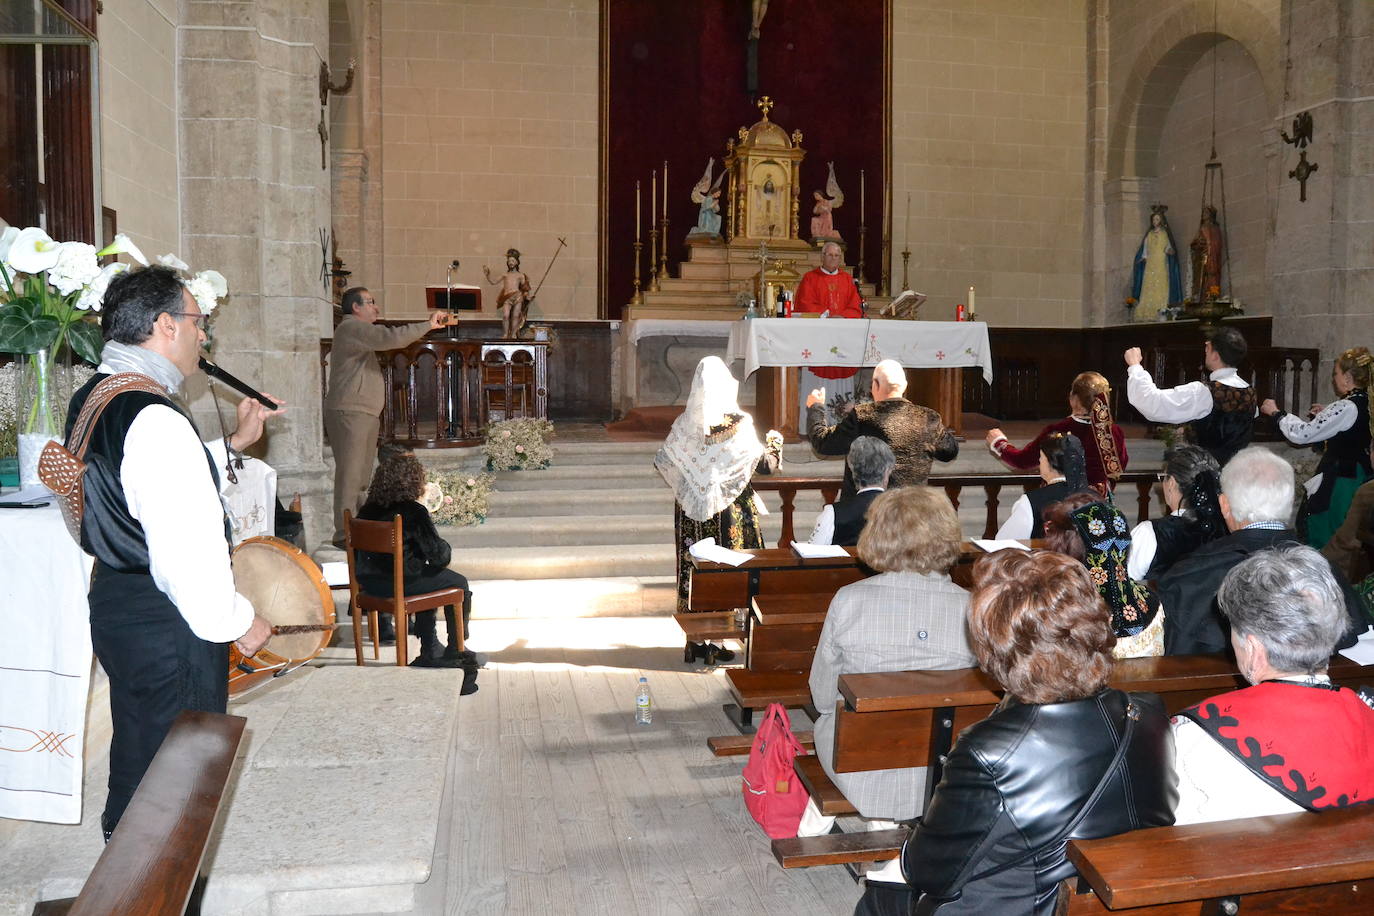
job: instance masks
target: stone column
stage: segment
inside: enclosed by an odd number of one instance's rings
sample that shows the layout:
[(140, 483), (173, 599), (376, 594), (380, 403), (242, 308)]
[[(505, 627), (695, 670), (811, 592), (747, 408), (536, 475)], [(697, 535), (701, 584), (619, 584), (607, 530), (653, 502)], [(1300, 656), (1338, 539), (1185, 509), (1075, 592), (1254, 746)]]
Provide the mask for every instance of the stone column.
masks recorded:
[(331, 35), (330, 47), (331, 65), (340, 81), (350, 60), (356, 61), (355, 81), (350, 94), (331, 97), (330, 110), (333, 181), (333, 230), (338, 240), (338, 254), (352, 274), (348, 283), (384, 290), (382, 214), (381, 15), (379, 0), (329, 0)]
[[(327, 50), (326, 0), (263, 0), (231, 3), (184, 0), (180, 39), (179, 104), (183, 256), (193, 269), (215, 268), (225, 275), (230, 291), (214, 321), (213, 358), (234, 375), (287, 401), (289, 413), (271, 422), (268, 435), (251, 451), (275, 467), (284, 502), (299, 492), (306, 498), (307, 541), (313, 546), (328, 535), (330, 479), (323, 457), (319, 361), (320, 313), (326, 290), (319, 278), (321, 255), (318, 230), (330, 224), (329, 170), (320, 165), (318, 71)], [(218, 421), (202, 380), (190, 390), (198, 422), (207, 436), (218, 432)], [(219, 401), (231, 429), (237, 393), (226, 392)]]
[(1374, 159), (1369, 154), (1374, 136), (1374, 61), (1374, 5), (1336, 0), (1315, 0), (1302, 6), (1301, 14), (1285, 18), (1285, 44), (1291, 51), (1291, 72), (1276, 126), (1290, 133), (1294, 114), (1310, 110), (1314, 123), (1314, 139), (1307, 149), (1308, 159), (1321, 167), (1307, 182), (1307, 201), (1301, 202), (1299, 184), (1287, 176), (1300, 157), (1295, 147), (1280, 143), (1276, 167), (1278, 186), (1274, 235), (1269, 255), (1274, 291), (1274, 339), (1296, 346), (1321, 348), (1324, 371), (1339, 352), (1353, 345), (1368, 345), (1370, 318), (1374, 311), (1374, 223), (1369, 221), (1369, 202), (1374, 199)]
[[(1117, 240), (1116, 245), (1106, 246), (1103, 299), (1104, 325), (1125, 323), (1129, 317), (1124, 302), (1129, 290), (1135, 252), (1149, 222), (1151, 204), (1157, 203), (1156, 177), (1130, 176), (1106, 182), (1103, 190), (1106, 236)], [(1175, 240), (1179, 232), (1175, 229)]]

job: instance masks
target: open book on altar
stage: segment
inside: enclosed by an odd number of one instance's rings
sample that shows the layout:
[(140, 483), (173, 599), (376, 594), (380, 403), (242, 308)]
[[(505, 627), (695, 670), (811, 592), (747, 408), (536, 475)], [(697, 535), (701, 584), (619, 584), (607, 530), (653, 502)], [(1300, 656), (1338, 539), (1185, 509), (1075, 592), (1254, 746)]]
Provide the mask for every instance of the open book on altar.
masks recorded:
[(880, 311), (880, 315), (901, 319), (915, 320), (920, 306), (926, 301), (927, 295), (910, 290), (906, 290)]

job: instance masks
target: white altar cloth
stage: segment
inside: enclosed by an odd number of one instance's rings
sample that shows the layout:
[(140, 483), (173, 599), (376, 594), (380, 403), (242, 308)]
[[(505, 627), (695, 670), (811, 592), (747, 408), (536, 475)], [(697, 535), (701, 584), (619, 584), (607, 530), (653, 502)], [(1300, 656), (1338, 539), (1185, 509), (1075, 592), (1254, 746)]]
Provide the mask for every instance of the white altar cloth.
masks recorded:
[(885, 359), (894, 359), (907, 368), (942, 368), (981, 367), (985, 381), (992, 383), (992, 361), (986, 323), (978, 322), (949, 322), (864, 319), (772, 319), (738, 320), (731, 325), (726, 361), (744, 360), (746, 377), (761, 366), (786, 367), (870, 367)]
[(0, 817), (73, 824), (80, 822), (84, 763), (83, 745), (92, 665), (87, 589), (92, 562), (68, 535), (58, 507), (51, 505), (37, 509), (0, 509)]
[(636, 319), (628, 323), (630, 343), (635, 344), (647, 337), (673, 336), (711, 338), (722, 338), (727, 336), (731, 327), (738, 322), (730, 322), (717, 319)]

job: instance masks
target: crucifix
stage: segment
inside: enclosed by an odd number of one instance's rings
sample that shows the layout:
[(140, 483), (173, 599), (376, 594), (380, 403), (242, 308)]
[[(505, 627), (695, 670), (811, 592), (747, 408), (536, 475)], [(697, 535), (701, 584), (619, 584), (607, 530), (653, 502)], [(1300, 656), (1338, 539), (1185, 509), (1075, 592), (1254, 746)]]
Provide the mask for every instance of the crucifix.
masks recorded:
[(751, 0), (752, 9), (751, 24), (747, 41), (746, 80), (746, 92), (751, 101), (756, 96), (758, 89), (758, 44), (761, 33), (761, 24), (767, 12), (769, 0)]

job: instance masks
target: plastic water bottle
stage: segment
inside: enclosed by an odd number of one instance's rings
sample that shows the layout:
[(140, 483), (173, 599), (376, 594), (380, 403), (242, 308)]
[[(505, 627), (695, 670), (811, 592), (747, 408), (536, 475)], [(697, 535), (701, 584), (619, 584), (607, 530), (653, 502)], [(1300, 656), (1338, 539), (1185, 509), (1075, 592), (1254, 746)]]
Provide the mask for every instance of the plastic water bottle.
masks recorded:
[(642, 676), (639, 680), (636, 696), (636, 711), (635, 720), (637, 725), (649, 725), (652, 721), (652, 700), (647, 678)]
[(747, 309), (744, 315), (744, 320), (751, 320), (757, 318), (756, 302), (754, 299), (750, 299)]

